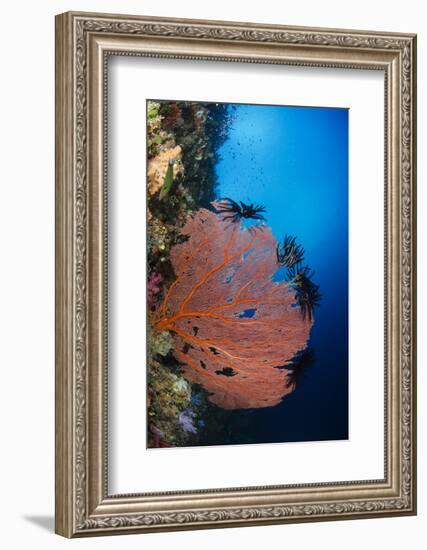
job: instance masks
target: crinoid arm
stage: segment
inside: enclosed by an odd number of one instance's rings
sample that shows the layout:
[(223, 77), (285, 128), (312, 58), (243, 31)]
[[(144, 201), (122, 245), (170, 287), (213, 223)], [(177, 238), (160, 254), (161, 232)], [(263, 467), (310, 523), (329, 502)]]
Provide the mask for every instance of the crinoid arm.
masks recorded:
[(222, 221), (226, 221), (231, 220), (232, 223), (234, 223), (240, 220), (240, 218), (238, 214), (236, 213), (237, 214), (232, 214), (222, 217)]
[(253, 224), (255, 225), (250, 225), (247, 229), (250, 234), (253, 235), (258, 231), (264, 231), (266, 227), (265, 224)]
[(300, 384), (305, 375), (307, 370), (315, 366), (315, 353), (313, 348), (306, 348), (303, 350), (298, 352), (294, 357), (291, 363), (285, 366), (288, 372), (287, 377), (287, 387), (295, 390)]
[(232, 199), (227, 197), (224, 198), (221, 198), (216, 201), (215, 201), (214, 205), (217, 211), (221, 213), (223, 212), (228, 213), (235, 213), (239, 211), (239, 204)]
[(247, 204), (241, 201), (240, 202), (240, 214), (243, 218), (250, 219), (256, 219), (265, 221), (265, 217), (261, 213), (266, 211), (265, 207), (261, 205), (256, 205), (253, 203)]
[(228, 197), (226, 197), (213, 202), (212, 204), (220, 215), (223, 222), (229, 222), (230, 225), (239, 223), (243, 220), (255, 220), (256, 223), (251, 225), (246, 228), (252, 236), (257, 230), (263, 230), (263, 224), (258, 222), (266, 222), (265, 217), (260, 213), (266, 211), (265, 207), (260, 205), (256, 205), (253, 203), (247, 204), (242, 201), (237, 202)]
[(266, 211), (266, 210), (265, 206), (261, 205), (259, 205), (251, 204), (250, 207), (255, 213), (265, 213)]
[(302, 319), (312, 321), (314, 308), (319, 305), (321, 297), (319, 290), (319, 285), (313, 283), (312, 279), (315, 273), (307, 266), (303, 266), (298, 263), (288, 269), (286, 278), (289, 284), (295, 291), (295, 295), (297, 303), (300, 308)]
[(277, 260), (279, 264), (289, 269), (293, 267), (298, 264), (301, 264), (304, 258), (305, 251), (303, 247), (296, 243), (296, 238), (286, 234), (282, 245), (278, 245), (276, 251)]
[(255, 220), (265, 221), (265, 217), (262, 215), (257, 213), (250, 217)]

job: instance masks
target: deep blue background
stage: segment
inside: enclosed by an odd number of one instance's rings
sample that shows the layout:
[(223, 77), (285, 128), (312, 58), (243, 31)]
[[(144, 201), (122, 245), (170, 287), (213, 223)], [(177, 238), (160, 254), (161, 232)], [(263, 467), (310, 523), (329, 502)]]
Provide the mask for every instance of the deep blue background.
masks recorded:
[(271, 442), (348, 439), (348, 113), (347, 109), (275, 106), (235, 105), (229, 107), (234, 119), (229, 129), (229, 137), (220, 149), (221, 159), (216, 168), (218, 180), (218, 196), (262, 204), (267, 209), (266, 220), (279, 242), (287, 233), (295, 236), (305, 249), (305, 262), (315, 271), (314, 282), (320, 285), (321, 304), (315, 311), (315, 321), (308, 346), (314, 350), (314, 364), (303, 373), (303, 378), (294, 393), (285, 397), (280, 405), (271, 408), (229, 412), (222, 417), (228, 443)]

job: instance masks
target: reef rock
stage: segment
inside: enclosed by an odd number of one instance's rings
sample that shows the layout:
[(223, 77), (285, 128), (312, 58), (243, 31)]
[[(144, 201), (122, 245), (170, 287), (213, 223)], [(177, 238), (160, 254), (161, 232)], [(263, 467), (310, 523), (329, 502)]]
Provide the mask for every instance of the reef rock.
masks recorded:
[(147, 172), (148, 178), (148, 191), (150, 195), (154, 195), (161, 189), (167, 171), (169, 160), (174, 161), (173, 172), (173, 176), (174, 178), (183, 173), (183, 167), (181, 159), (182, 151), (180, 146), (176, 146), (171, 148), (160, 151), (158, 155), (149, 160)]

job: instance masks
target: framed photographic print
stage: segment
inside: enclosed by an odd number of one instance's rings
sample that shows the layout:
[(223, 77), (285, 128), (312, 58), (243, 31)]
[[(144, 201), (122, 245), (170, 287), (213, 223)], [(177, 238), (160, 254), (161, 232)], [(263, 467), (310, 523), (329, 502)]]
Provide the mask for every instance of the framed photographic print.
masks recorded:
[(304, 28), (224, 22), (66, 12), (56, 17), (56, 532), (67, 537), (416, 514), (415, 341), (415, 191), (416, 37), (410, 34)]

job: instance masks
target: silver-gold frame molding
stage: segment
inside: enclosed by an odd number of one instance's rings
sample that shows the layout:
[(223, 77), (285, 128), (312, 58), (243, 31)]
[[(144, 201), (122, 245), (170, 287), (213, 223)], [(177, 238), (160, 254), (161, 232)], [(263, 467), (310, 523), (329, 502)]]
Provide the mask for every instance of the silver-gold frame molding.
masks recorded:
[[(409, 34), (305, 28), (216, 21), (202, 21), (85, 13), (66, 13), (56, 17), (56, 512), (56, 532), (67, 537), (325, 520), (416, 514), (416, 396), (415, 375), (416, 343), (415, 324), (416, 302), (415, 133), (416, 111), (416, 36)], [(385, 285), (385, 479), (328, 483), (123, 495), (109, 495), (107, 486), (106, 303), (106, 135), (107, 60), (110, 55), (132, 55), (220, 61), (382, 70), (385, 76)]]

